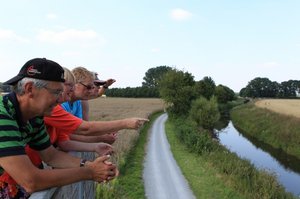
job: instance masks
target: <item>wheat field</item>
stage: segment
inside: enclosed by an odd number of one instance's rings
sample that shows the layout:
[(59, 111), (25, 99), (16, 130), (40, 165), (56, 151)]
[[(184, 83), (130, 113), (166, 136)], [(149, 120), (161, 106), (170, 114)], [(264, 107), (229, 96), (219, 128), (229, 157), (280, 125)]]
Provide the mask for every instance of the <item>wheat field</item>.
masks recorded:
[(292, 116), (299, 118), (300, 118), (300, 100), (298, 99), (263, 99), (255, 102), (255, 105), (262, 108), (265, 108), (272, 111), (282, 114)]
[[(145, 98), (111, 98), (108, 97), (104, 98), (98, 98), (93, 100), (89, 100), (89, 104), (90, 108), (89, 113), (90, 120), (101, 120), (103, 121), (121, 119), (131, 117), (140, 117), (147, 118), (152, 113), (164, 109), (164, 104), (161, 99)], [(112, 158), (112, 161), (119, 165), (123, 158), (125, 153), (132, 147), (132, 143), (136, 140), (139, 134), (139, 130), (122, 130), (118, 132), (118, 137), (116, 141), (113, 145), (115, 153)]]

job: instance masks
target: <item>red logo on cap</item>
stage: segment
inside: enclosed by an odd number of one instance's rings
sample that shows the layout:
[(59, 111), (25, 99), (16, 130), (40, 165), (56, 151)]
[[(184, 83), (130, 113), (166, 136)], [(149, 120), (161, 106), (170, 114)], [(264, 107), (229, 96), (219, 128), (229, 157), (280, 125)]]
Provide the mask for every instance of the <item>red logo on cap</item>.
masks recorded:
[(33, 65), (29, 67), (28, 66), (27, 73), (29, 76), (34, 76), (36, 74), (41, 74), (41, 72), (40, 72), (36, 69), (35, 69)]

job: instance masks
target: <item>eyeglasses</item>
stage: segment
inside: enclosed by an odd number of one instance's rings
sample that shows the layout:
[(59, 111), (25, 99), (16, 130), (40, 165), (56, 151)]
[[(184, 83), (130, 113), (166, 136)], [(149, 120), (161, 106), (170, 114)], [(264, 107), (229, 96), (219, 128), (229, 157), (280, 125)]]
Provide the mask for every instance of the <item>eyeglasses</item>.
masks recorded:
[(95, 88), (95, 86), (87, 85), (86, 85), (81, 82), (78, 82), (86, 88), (88, 89), (86, 90), (90, 90)]
[(63, 92), (63, 90), (55, 89), (50, 88), (45, 86), (46, 87), (42, 87), (44, 88), (52, 94), (57, 98), (61, 96)]

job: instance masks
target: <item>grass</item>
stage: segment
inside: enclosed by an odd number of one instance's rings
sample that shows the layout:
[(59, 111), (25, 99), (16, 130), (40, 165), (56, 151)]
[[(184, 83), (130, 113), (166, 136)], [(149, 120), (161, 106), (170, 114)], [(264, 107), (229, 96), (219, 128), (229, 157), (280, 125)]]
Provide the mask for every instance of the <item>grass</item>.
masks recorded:
[[(246, 198), (250, 199), (255, 198), (261, 198), (265, 199), (274, 198), (294, 198), (291, 193), (286, 193), (283, 187), (279, 184), (274, 175), (264, 170), (257, 170), (254, 165), (247, 160), (239, 158), (236, 154), (231, 152), (217, 142), (209, 138), (208, 134), (205, 130), (196, 128), (196, 126), (186, 118), (178, 118), (175, 120), (173, 119), (169, 121), (172, 127), (171, 132), (174, 137), (181, 141), (176, 141), (174, 145), (175, 149), (172, 149), (179, 164), (184, 174), (198, 198)], [(182, 144), (186, 144), (185, 151), (181, 153), (177, 153), (177, 149), (181, 150), (180, 148)], [(196, 163), (190, 167), (188, 164), (192, 164), (195, 159)], [(173, 142), (171, 138), (169, 142)], [(185, 160), (185, 156), (189, 156)], [(193, 154), (188, 155), (188, 152)]]
[(240, 199), (244, 198), (243, 196), (232, 189), (225, 184), (223, 178), (210, 164), (205, 158), (194, 153), (189, 152), (186, 146), (178, 139), (174, 133), (174, 128), (177, 128), (170, 121), (166, 121), (166, 131), (168, 140), (170, 144), (173, 155), (187, 180), (189, 182), (190, 186), (193, 191), (195, 196), (198, 198), (213, 199), (217, 199), (221, 198), (226, 199)]
[(300, 119), (296, 117), (277, 113), (265, 108), (260, 108), (251, 103), (245, 105), (234, 108), (231, 112), (232, 121), (237, 128), (261, 141), (266, 143), (278, 149), (282, 150), (288, 154), (293, 155), (300, 158)]

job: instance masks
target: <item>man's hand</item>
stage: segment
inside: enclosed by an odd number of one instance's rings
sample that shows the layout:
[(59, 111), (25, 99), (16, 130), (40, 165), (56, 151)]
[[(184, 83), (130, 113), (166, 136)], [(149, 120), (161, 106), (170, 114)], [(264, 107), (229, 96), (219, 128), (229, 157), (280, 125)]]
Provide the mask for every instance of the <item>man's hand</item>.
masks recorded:
[(92, 174), (92, 179), (97, 182), (109, 181), (117, 176), (118, 176), (119, 172), (115, 165), (110, 162), (109, 159), (110, 156), (108, 155), (106, 156), (102, 156), (97, 158), (92, 162), (87, 161), (85, 165), (85, 167), (86, 167), (91, 170)]
[(106, 81), (105, 86), (109, 87), (110, 86), (115, 82), (117, 81), (114, 79), (109, 79), (107, 80)]
[(149, 121), (148, 119), (144, 118), (127, 118), (129, 119), (125, 119), (127, 123), (127, 128), (132, 129), (137, 129), (144, 125), (144, 123)]
[(100, 142), (102, 143), (97, 143), (95, 146), (95, 147), (94, 151), (100, 156), (107, 155), (111, 155), (113, 152), (113, 147), (111, 145), (104, 143)]
[(110, 133), (99, 136), (100, 137), (102, 138), (100, 139), (101, 141), (102, 142), (110, 144), (113, 144), (117, 138), (117, 132), (112, 132), (114, 133)]

